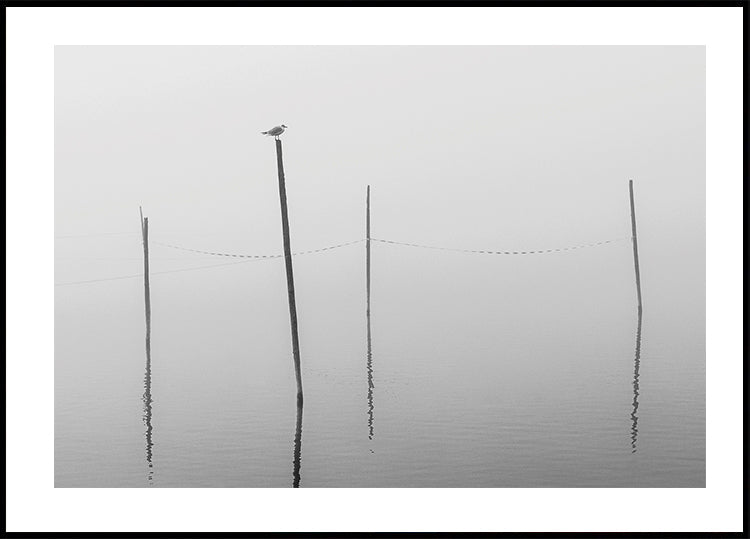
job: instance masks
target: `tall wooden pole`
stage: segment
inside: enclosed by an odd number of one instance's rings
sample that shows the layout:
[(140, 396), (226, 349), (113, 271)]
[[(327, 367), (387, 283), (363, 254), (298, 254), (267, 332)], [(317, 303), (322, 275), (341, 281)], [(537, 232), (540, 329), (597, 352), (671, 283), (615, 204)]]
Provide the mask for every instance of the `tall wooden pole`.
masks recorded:
[(371, 239), (370, 216), (370, 185), (367, 186), (366, 209), (366, 312), (367, 334), (367, 369), (368, 391), (368, 421), (369, 439), (372, 439), (374, 435), (374, 428), (373, 423), (374, 419), (373, 392), (374, 387), (373, 380), (372, 355), (371, 322), (370, 306), (371, 288)]
[(632, 178), (629, 182), (630, 208), (631, 212), (632, 238), (636, 284), (638, 305), (639, 312), (642, 311), (642, 300), (639, 263), (636, 220)]
[(148, 229), (148, 218), (143, 218), (142, 209), (139, 207), (141, 222), (144, 256), (144, 284), (145, 306), (146, 330), (146, 365), (144, 383), (144, 393), (143, 397), (144, 405), (144, 418), (146, 426), (146, 459), (149, 470), (148, 475), (149, 484), (152, 484), (153, 478), (153, 448), (152, 407), (151, 384), (151, 349), (150, 345), (151, 329), (151, 312), (150, 295), (149, 262)]
[(297, 388), (297, 406), (301, 408), (303, 401), (303, 395), (301, 373), (299, 344), (295, 294), (290, 237), (288, 217), (287, 201), (283, 166), (282, 149), (282, 144), (280, 139), (276, 138), (276, 148), (279, 184), (279, 189), (281, 212), (283, 241), (286, 270), (292, 341), (294, 365)]
[(145, 310), (147, 334), (146, 336), (147, 347), (150, 347), (151, 319), (150, 287), (149, 272), (149, 257), (148, 234), (148, 218), (143, 218), (141, 213), (142, 230), (144, 257), (144, 283), (145, 305)]
[(371, 279), (370, 275), (371, 261), (371, 239), (370, 216), (370, 185), (367, 186), (366, 205), (366, 285), (367, 307), (367, 316), (369, 322), (370, 310), (370, 293)]
[(636, 218), (632, 178), (629, 182), (629, 192), (631, 216), (632, 236), (634, 263), (638, 306), (637, 317), (636, 343), (634, 363), (633, 390), (633, 400), (631, 416), (631, 450), (633, 454), (637, 451), (638, 421), (637, 413), (639, 404), (639, 384), (641, 352), (642, 310), (642, 295), (641, 290), (637, 235)]

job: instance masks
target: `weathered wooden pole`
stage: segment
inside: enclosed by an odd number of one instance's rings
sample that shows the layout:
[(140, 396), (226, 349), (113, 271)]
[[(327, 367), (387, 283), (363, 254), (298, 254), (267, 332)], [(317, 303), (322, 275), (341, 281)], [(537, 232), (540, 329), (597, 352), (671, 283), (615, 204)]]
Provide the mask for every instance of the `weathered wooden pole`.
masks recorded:
[(144, 258), (144, 283), (145, 305), (146, 326), (147, 332), (146, 337), (147, 347), (150, 347), (151, 319), (150, 287), (149, 274), (149, 257), (148, 234), (148, 218), (143, 218), (141, 210), (141, 218)]
[[(371, 239), (370, 216), (370, 185), (367, 186), (366, 203), (366, 285), (367, 307), (368, 329), (369, 327), (370, 307), (370, 295), (371, 277), (370, 273), (371, 263)], [(368, 336), (369, 334), (369, 329), (368, 330)]]
[(640, 277), (637, 236), (636, 221), (633, 187), (633, 181), (632, 178), (629, 182), (629, 191), (631, 215), (632, 235), (632, 240), (634, 260), (635, 274), (638, 305), (639, 312), (642, 311), (642, 299)]
[(372, 360), (371, 318), (370, 308), (371, 288), (371, 239), (370, 216), (370, 185), (367, 186), (366, 209), (366, 312), (367, 334), (367, 370), (368, 392), (367, 398), (368, 408), (368, 421), (369, 439), (372, 439), (374, 435), (374, 428), (373, 424), (374, 420), (373, 391), (374, 390)]
[(637, 451), (638, 421), (637, 415), (639, 403), (639, 385), (641, 354), (642, 314), (643, 314), (638, 249), (636, 221), (633, 187), (633, 179), (629, 180), (629, 194), (631, 215), (632, 237), (634, 264), (638, 305), (637, 316), (636, 343), (634, 362), (633, 389), (633, 399), (631, 417), (631, 450), (633, 454)]
[(143, 397), (144, 407), (144, 420), (146, 427), (146, 457), (148, 468), (148, 480), (151, 485), (153, 481), (153, 449), (152, 405), (151, 384), (151, 349), (150, 345), (151, 329), (151, 309), (150, 296), (149, 263), (148, 228), (148, 218), (143, 218), (142, 209), (139, 207), (141, 223), (144, 257), (144, 285), (145, 307), (146, 331), (146, 340), (145, 344), (146, 352), (146, 362), (144, 382), (144, 393)]
[(281, 211), (284, 254), (286, 270), (292, 341), (292, 345), (295, 373), (297, 388), (297, 406), (301, 408), (303, 401), (303, 394), (301, 373), (299, 343), (294, 282), (290, 238), (285, 180), (283, 167), (282, 148), (282, 144), (280, 138), (275, 138), (276, 148), (279, 184), (279, 190)]

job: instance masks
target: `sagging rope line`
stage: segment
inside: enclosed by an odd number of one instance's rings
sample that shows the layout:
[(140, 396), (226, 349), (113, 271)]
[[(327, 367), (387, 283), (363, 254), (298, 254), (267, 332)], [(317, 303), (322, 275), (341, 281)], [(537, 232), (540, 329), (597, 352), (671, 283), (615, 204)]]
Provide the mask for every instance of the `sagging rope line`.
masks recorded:
[(503, 251), (475, 250), (452, 248), (400, 242), (389, 240), (372, 238), (372, 241), (397, 245), (438, 250), (467, 253), (501, 255), (516, 255), (539, 254), (546, 254), (573, 250), (600, 246), (625, 240), (630, 240), (630, 237), (621, 237), (602, 241), (560, 248), (541, 250), (513, 251)]
[[(159, 275), (191, 271), (233, 265), (247, 263), (255, 260), (262, 259), (279, 258), (284, 255), (258, 256), (226, 255), (216, 254), (219, 256), (235, 256), (247, 258), (247, 260), (217, 264), (208, 265), (174, 270), (151, 272), (150, 275)], [(55, 286), (67, 286), (126, 279), (137, 278), (143, 277), (143, 273), (99, 279), (95, 279), (80, 281), (59, 283), (55, 283)], [(298, 255), (314, 253), (363, 242), (364, 239), (313, 250), (291, 253), (294, 255)], [(201, 251), (196, 251), (206, 254), (214, 254)], [(185, 250), (191, 250), (189, 249), (181, 248)]]
[[(371, 241), (390, 244), (413, 247), (467, 253), (501, 255), (512, 255), (545, 254), (600, 246), (616, 242), (631, 239), (628, 237), (622, 237), (602, 241), (559, 248), (542, 250), (511, 251), (474, 250), (453, 248), (401, 242), (390, 240), (371, 238)], [(283, 257), (283, 254), (267, 255), (249, 255), (203, 251), (160, 242), (152, 242), (155, 244), (174, 249), (214, 256), (258, 259), (279, 258)], [(291, 253), (295, 256), (320, 252), (366, 241), (366, 238), (349, 242), (313, 250)]]
[[(632, 240), (632, 237), (621, 237), (608, 240), (562, 248), (531, 251), (503, 251), (471, 250), (432, 246), (372, 238), (371, 241), (413, 247), (458, 252), (482, 254), (509, 255), (545, 254), (599, 246), (625, 240)], [(159, 275), (198, 270), (246, 263), (252, 260), (280, 258), (284, 255), (241, 255), (225, 253), (216, 253), (186, 248), (158, 242), (153, 242), (171, 248), (216, 256), (235, 257), (248, 259), (241, 261), (156, 272), (152, 272), (151, 275)], [(56, 287), (126, 279), (143, 277), (142, 273), (129, 275), (99, 279), (60, 283), (55, 283)], [(364, 242), (366, 238), (317, 249), (292, 253), (294, 256), (315, 253)]]
[[(265, 259), (282, 258), (284, 254), (264, 255), (250, 255), (226, 253), (204, 251), (202, 250), (192, 249), (170, 244), (159, 242), (151, 242), (154, 244), (174, 249), (192, 252), (214, 256), (230, 257), (256, 259)], [(310, 254), (334, 249), (366, 241), (365, 238), (353, 241), (339, 244), (317, 249), (304, 251), (294, 252), (292, 254), (293, 256)]]

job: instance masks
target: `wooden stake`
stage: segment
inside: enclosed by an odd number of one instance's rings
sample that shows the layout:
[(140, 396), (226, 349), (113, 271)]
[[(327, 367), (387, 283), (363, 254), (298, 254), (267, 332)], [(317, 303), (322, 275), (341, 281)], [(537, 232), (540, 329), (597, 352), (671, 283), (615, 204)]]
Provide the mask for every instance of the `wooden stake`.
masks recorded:
[(366, 285), (367, 307), (367, 316), (369, 322), (370, 310), (370, 296), (371, 276), (370, 272), (371, 264), (371, 239), (370, 216), (370, 185), (367, 186), (366, 205)]
[(631, 214), (632, 236), (632, 240), (634, 260), (635, 274), (637, 294), (638, 306), (640, 312), (642, 309), (642, 299), (640, 279), (637, 234), (635, 209), (633, 189), (633, 182), (631, 178), (629, 181), (629, 190)]
[(142, 231), (144, 255), (144, 283), (145, 305), (145, 310), (147, 334), (147, 346), (150, 346), (151, 320), (150, 284), (149, 273), (149, 257), (148, 234), (148, 217), (142, 219)]
[(288, 216), (287, 201), (283, 165), (281, 140), (276, 138), (276, 146), (281, 212), (284, 253), (287, 279), (293, 354), (295, 374), (297, 387), (297, 405), (301, 408), (303, 401), (303, 395), (301, 373), (297, 318), (292, 260)]
[(149, 484), (153, 484), (153, 446), (152, 407), (151, 384), (151, 348), (150, 344), (151, 330), (150, 276), (149, 265), (148, 224), (148, 218), (143, 217), (142, 209), (139, 206), (143, 242), (144, 258), (144, 287), (146, 330), (146, 364), (144, 382), (144, 393), (143, 397), (144, 405), (144, 417), (146, 425), (146, 457), (148, 468), (148, 478)]
[(373, 391), (374, 387), (373, 380), (372, 355), (371, 322), (370, 306), (371, 290), (371, 239), (370, 216), (370, 185), (367, 186), (366, 210), (366, 312), (367, 334), (367, 369), (368, 391), (368, 421), (369, 439), (371, 440), (374, 435), (374, 428), (373, 424), (374, 420)]

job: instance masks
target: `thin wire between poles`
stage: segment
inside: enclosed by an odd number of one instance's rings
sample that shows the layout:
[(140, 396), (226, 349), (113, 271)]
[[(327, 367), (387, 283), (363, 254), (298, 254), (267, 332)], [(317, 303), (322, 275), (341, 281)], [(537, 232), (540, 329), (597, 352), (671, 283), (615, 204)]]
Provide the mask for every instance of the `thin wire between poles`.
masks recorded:
[[(544, 254), (596, 247), (632, 239), (628, 237), (621, 237), (602, 241), (544, 250), (508, 251), (475, 250), (445, 247), (411, 243), (382, 239), (371, 238), (372, 241), (403, 246), (458, 252), (479, 254), (510, 255)], [(206, 251), (153, 241), (154, 244), (169, 248), (212, 256), (261, 259), (274, 258), (282, 258), (283, 254), (265, 255), (253, 255)], [(366, 238), (318, 249), (291, 253), (295, 256), (325, 251), (366, 241)]]
[[(505, 255), (522, 255), (549, 254), (587, 248), (597, 247), (618, 242), (633, 239), (630, 237), (622, 237), (612, 239), (560, 248), (541, 250), (511, 251), (471, 250), (401, 242), (391, 240), (371, 238), (371, 241), (388, 244), (418, 248), (476, 254)], [(157, 242), (152, 243), (169, 248), (215, 256), (241, 258), (246, 259), (240, 261), (200, 266), (166, 271), (152, 272), (151, 275), (160, 275), (185, 272), (234, 265), (262, 259), (273, 259), (282, 258), (283, 254), (265, 255), (248, 255), (205, 251)], [(142, 277), (143, 273), (129, 275), (69, 282), (55, 283), (55, 287), (77, 285)], [(366, 238), (352, 241), (316, 249), (291, 253), (295, 256), (322, 252), (367, 241)]]
[[(257, 256), (229, 255), (215, 254), (219, 256), (238, 256), (246, 259), (241, 261), (218, 264), (207, 265), (180, 269), (155, 272), (151, 272), (151, 275), (160, 275), (220, 267), (245, 263), (261, 259), (280, 258), (284, 255)], [(59, 283), (55, 283), (55, 287), (62, 286), (66, 286), (127, 279), (143, 277), (143, 273), (129, 275), (98, 279)], [(340, 244), (323, 248), (295, 253), (292, 255), (301, 255), (315, 253), (329, 250), (361, 242), (365, 240), (357, 240), (357, 241)]]
[[(153, 244), (173, 249), (198, 253), (213, 256), (230, 257), (256, 259), (264, 259), (283, 258), (284, 254), (262, 255), (256, 255), (238, 254), (218, 252), (213, 252), (195, 249), (159, 242), (153, 242)], [(321, 252), (338, 248), (363, 242), (366, 239), (360, 239), (358, 240), (352, 241), (312, 250), (302, 251), (292, 253), (293, 256), (303, 255)]]
[(546, 254), (601, 246), (617, 242), (632, 239), (628, 237), (621, 237), (602, 241), (552, 249), (541, 250), (509, 251), (475, 250), (445, 247), (411, 243), (401, 242), (390, 240), (372, 238), (372, 241), (403, 246), (457, 252), (479, 254), (502, 255), (523, 255)]

